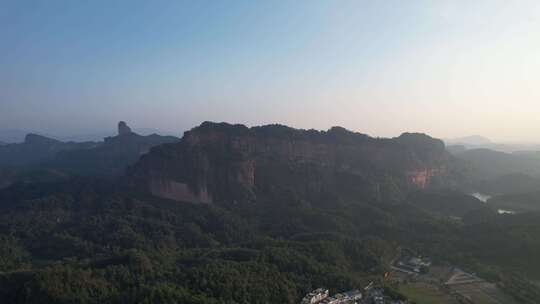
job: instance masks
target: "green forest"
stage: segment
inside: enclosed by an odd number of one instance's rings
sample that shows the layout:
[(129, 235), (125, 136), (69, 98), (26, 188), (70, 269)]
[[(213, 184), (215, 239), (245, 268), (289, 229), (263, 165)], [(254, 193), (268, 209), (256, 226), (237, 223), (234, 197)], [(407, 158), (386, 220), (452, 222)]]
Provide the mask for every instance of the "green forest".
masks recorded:
[[(40, 184), (16, 184), (0, 192), (0, 300), (5, 303), (297, 303), (307, 291), (319, 286), (326, 286), (334, 292), (360, 287), (382, 275), (398, 246), (407, 246), (428, 254), (440, 261), (449, 261), (475, 271), (523, 299), (523, 303), (538, 303), (538, 290), (526, 278), (540, 278), (540, 217), (534, 213), (512, 216), (502, 216), (484, 206), (470, 211), (459, 221), (424, 209), (422, 199), (434, 194), (417, 194), (400, 203), (356, 201), (329, 193), (316, 200), (307, 201), (288, 191), (277, 191), (256, 202), (216, 205), (180, 203), (160, 199), (131, 191), (121, 185), (86, 179), (73, 179), (63, 182)], [(438, 196), (455, 196), (455, 193), (442, 192)]]

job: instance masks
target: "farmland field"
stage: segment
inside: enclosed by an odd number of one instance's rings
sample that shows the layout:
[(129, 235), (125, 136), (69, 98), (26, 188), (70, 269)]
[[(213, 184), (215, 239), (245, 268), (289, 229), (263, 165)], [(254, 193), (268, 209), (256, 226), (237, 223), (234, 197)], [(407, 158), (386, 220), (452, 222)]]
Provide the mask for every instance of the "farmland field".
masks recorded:
[(504, 294), (493, 284), (488, 283), (484, 282), (484, 283), (467, 284), (459, 285), (452, 286), (452, 290), (456, 291), (472, 300), (476, 304), (513, 304), (517, 303), (511, 298)]
[(404, 284), (400, 286), (399, 290), (411, 300), (416, 302), (418, 304), (459, 304), (459, 302), (452, 296), (440, 290), (435, 286), (423, 283), (410, 283), (408, 284)]

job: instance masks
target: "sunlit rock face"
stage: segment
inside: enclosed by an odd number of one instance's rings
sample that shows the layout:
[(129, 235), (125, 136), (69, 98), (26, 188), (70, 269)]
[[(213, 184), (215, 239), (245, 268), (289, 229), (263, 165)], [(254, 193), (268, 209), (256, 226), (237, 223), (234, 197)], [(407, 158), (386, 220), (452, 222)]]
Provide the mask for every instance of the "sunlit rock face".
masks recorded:
[(300, 130), (278, 125), (271, 125), (251, 128), (241, 125), (206, 122), (187, 132), (179, 143), (155, 147), (128, 171), (130, 183), (150, 192), (155, 196), (180, 201), (208, 203), (226, 201), (253, 200), (261, 193), (289, 190), (308, 195), (316, 195), (327, 192), (355, 192), (375, 199), (389, 187), (395, 191), (407, 191), (411, 188), (428, 188), (433, 178), (445, 178), (447, 174), (446, 165), (450, 157), (441, 141), (422, 134), (405, 134), (393, 139), (374, 138), (337, 127), (326, 131)]
[(446, 174), (444, 167), (440, 167), (436, 168), (432, 168), (420, 169), (408, 172), (407, 174), (409, 183), (421, 189), (426, 189), (430, 184), (430, 182), (433, 177), (442, 176)]
[(187, 184), (175, 181), (168, 179), (152, 179), (149, 184), (150, 190), (152, 194), (158, 197), (179, 201), (193, 202), (210, 203), (212, 200), (206, 188), (198, 189), (197, 193), (192, 190)]

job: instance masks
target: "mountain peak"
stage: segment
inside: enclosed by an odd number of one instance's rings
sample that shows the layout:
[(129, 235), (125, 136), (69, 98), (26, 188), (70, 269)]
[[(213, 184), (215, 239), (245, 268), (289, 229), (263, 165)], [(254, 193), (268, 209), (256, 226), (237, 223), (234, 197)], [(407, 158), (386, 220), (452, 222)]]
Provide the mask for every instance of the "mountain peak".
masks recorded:
[(121, 120), (118, 124), (118, 135), (123, 135), (132, 133), (132, 131), (130, 127), (128, 126), (126, 122), (122, 121)]

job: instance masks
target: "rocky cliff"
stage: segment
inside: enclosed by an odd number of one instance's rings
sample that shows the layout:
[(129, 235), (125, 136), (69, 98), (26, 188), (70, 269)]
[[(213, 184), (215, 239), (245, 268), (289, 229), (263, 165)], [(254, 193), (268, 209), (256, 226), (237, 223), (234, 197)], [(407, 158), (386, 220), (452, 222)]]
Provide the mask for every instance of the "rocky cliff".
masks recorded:
[(324, 192), (353, 193), (379, 198), (390, 190), (400, 192), (408, 189), (430, 187), (434, 181), (449, 179), (447, 166), (451, 157), (445, 150), (443, 142), (423, 134), (413, 134), (407, 133), (393, 139), (375, 138), (336, 127), (326, 131), (300, 130), (278, 125), (271, 125), (251, 128), (241, 125), (206, 122), (186, 133), (180, 142), (155, 147), (136, 164), (128, 170), (129, 183), (160, 197), (180, 201), (209, 203), (224, 201), (252, 200), (262, 193), (284, 190), (288, 190), (305, 195), (317, 195)]
[(132, 129), (128, 126), (126, 122), (122, 121), (121, 120), (118, 124), (118, 135), (123, 135), (132, 133)]

